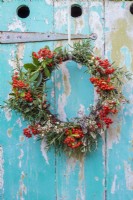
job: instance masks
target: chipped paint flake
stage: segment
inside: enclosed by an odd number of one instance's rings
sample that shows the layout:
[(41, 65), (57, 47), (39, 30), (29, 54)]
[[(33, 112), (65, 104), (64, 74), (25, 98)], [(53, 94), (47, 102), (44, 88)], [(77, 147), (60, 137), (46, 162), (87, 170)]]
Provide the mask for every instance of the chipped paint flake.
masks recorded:
[(49, 5), (53, 5), (53, 0), (44, 0), (44, 3), (47, 3)]
[(19, 168), (21, 168), (22, 164), (22, 159), (24, 155), (24, 153), (23, 149), (20, 149), (20, 155), (18, 156), (19, 162)]
[(10, 139), (12, 136), (12, 132), (13, 128), (8, 128), (7, 131), (7, 135)]
[(3, 154), (3, 149), (1, 145), (0, 148), (0, 197), (2, 197), (4, 192), (4, 187), (3, 189), (4, 183), (4, 170), (3, 163), (4, 165)]
[(85, 21), (83, 15), (81, 17), (77, 18), (75, 18), (75, 34), (82, 33), (83, 29), (85, 25)]
[(25, 46), (25, 44), (18, 44), (17, 49), (17, 58), (19, 63), (18, 63), (21, 68), (24, 64), (23, 61)]
[(4, 113), (7, 120), (8, 121), (10, 121), (12, 116), (11, 110), (9, 108), (5, 107), (4, 108)]
[(65, 121), (67, 116), (66, 115), (65, 111), (64, 109), (67, 103), (67, 97), (70, 95), (71, 91), (70, 79), (70, 75), (68, 70), (66, 66), (66, 63), (68, 62), (64, 62), (61, 66), (60, 64), (60, 68), (62, 73), (62, 78), (64, 89), (64, 93), (59, 95), (58, 102), (58, 109), (59, 119), (63, 121)]
[(125, 175), (126, 185), (127, 189), (131, 191), (132, 189), (133, 191), (133, 170), (131, 169), (131, 165), (126, 161), (124, 161), (124, 165)]
[(85, 192), (84, 177), (84, 158), (82, 158), (81, 160), (80, 158), (79, 165), (79, 176), (78, 187), (77, 190), (76, 188), (77, 192), (76, 200), (86, 200), (85, 196)]
[[(23, 66), (23, 60), (24, 54), (25, 44), (18, 44), (17, 47), (17, 51), (16, 53), (15, 49), (12, 49), (10, 53), (10, 59), (8, 61), (9, 65), (13, 68), (14, 72), (17, 68), (17, 66), (18, 64), (20, 68), (21, 67)], [(16, 59), (17, 57), (17, 61)]]
[(8, 25), (8, 31), (13, 31), (18, 29), (23, 32), (26, 31), (26, 27), (24, 23), (16, 17), (12, 20), (14, 21)]
[(25, 138), (22, 134), (20, 137), (19, 135), (19, 141), (22, 142), (26, 139)]
[(113, 144), (118, 144), (120, 140), (121, 125), (121, 119), (119, 119), (115, 116), (116, 117), (112, 118), (114, 122), (114, 124), (110, 127), (108, 131), (109, 133), (108, 132), (107, 143), (108, 144), (107, 147), (108, 149), (112, 149)]
[(74, 172), (77, 162), (78, 161), (74, 158), (72, 157), (67, 159), (67, 163), (66, 176), (69, 177), (69, 175), (70, 175), (73, 170)]
[(61, 30), (62, 26), (67, 25), (68, 20), (67, 22), (68, 10), (66, 9), (60, 9), (56, 11), (55, 14), (55, 18), (54, 16), (55, 20), (55, 24), (56, 30)]
[(103, 47), (104, 43), (103, 36), (104, 35), (103, 28), (103, 24), (102, 19), (98, 12), (92, 9), (98, 6), (99, 3), (99, 7), (103, 8), (102, 7), (102, 3), (98, 2), (100, 3), (96, 2), (92, 2), (90, 8), (90, 12), (89, 21), (90, 29), (92, 33), (96, 33), (98, 36), (97, 40), (95, 42), (95, 49), (99, 55), (99, 53), (102, 54), (103, 52)]
[(116, 190), (116, 185), (117, 175), (114, 175), (114, 177), (111, 189), (111, 193), (114, 194)]
[(80, 103), (80, 107), (78, 111), (78, 117), (83, 117), (85, 114), (85, 106), (81, 104)]
[(97, 181), (99, 181), (99, 177), (95, 177), (95, 181), (99, 182)]
[(27, 189), (24, 183), (24, 180), (26, 176), (24, 172), (22, 170), (21, 175), (19, 182), (19, 191), (18, 191), (16, 196), (17, 198), (17, 200), (25, 200), (24, 195), (27, 195)]
[(46, 146), (47, 146), (45, 139), (44, 138), (41, 142), (41, 151), (44, 158), (47, 164), (49, 165), (48, 155), (47, 154), (47, 150)]
[(11, 57), (8, 61), (9, 65), (15, 70), (17, 67), (16, 58), (15, 60), (16, 55), (15, 54), (15, 50), (13, 48), (10, 53), (10, 57)]
[(18, 127), (22, 127), (22, 123), (20, 118), (18, 118), (19, 119), (15, 122), (20, 126)]

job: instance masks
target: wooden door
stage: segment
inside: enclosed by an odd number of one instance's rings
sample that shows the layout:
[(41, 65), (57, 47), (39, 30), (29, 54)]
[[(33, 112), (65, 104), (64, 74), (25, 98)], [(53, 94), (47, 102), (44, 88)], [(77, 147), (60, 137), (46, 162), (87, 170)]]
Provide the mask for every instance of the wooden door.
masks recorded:
[[(51, 149), (48, 153), (44, 150), (45, 142), (37, 142), (33, 139), (27, 139), (23, 137), (22, 130), (27, 124), (21, 116), (13, 111), (7, 109), (1, 110), (0, 119), (0, 199), (9, 200), (72, 200), (133, 200), (133, 165), (132, 118), (132, 81), (124, 87), (124, 92), (131, 102), (129, 105), (125, 105), (119, 115), (115, 120), (115, 124), (101, 140), (99, 140), (98, 149), (85, 158), (78, 161), (73, 158), (69, 159), (64, 155), (58, 156), (55, 153), (55, 149)], [(133, 15), (129, 11), (131, 2), (94, 1), (80, 0), (65, 1), (61, 0), (56, 1), (48, 0), (0, 0), (0, 14), (2, 21), (0, 24), (0, 31), (38, 32), (69, 33), (67, 32), (87, 34), (94, 32), (99, 36), (94, 43), (94, 49), (97, 55), (108, 57), (111, 61), (115, 60), (118, 65), (132, 70), (132, 43), (133, 39), (132, 26)], [(92, 85), (88, 81), (89, 76), (84, 73), (85, 69), (72, 61), (68, 61), (60, 66), (60, 69), (53, 74), (48, 84), (49, 88), (48, 98), (51, 104), (51, 112), (57, 112), (62, 120), (76, 116), (81, 112), (89, 113), (88, 108), (94, 101), (94, 94)], [(12, 44), (0, 44), (0, 104), (3, 105), (3, 101), (7, 99), (11, 88), (8, 82), (11, 80), (11, 75), (12, 71), (16, 66), (16, 58), (18, 58), (20, 66), (31, 61), (30, 55), (32, 51), (36, 51), (48, 44), (52, 48), (61, 45), (66, 46), (67, 42), (61, 42), (47, 42)], [(82, 10), (82, 15), (76, 18), (69, 16), (69, 4), (77, 4), (81, 6)], [(24, 5), (28, 7), (30, 12), (28, 17), (23, 18), (18, 16), (18, 9)]]

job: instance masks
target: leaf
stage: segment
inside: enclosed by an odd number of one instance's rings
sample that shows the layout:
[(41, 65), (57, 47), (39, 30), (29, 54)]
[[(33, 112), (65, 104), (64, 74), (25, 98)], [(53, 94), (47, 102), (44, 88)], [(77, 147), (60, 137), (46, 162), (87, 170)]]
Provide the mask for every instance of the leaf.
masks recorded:
[(42, 62), (42, 66), (45, 70), (46, 67), (46, 63), (44, 62)]
[(43, 91), (45, 91), (46, 87), (46, 83), (44, 81), (43, 87)]
[(37, 66), (41, 65), (40, 64), (40, 63), (37, 58), (36, 59), (33, 55), (33, 51), (32, 53), (32, 57), (33, 63)]
[(46, 64), (46, 65), (52, 62), (52, 59), (47, 59)]
[(36, 80), (38, 78), (39, 74), (39, 72), (36, 72), (33, 74), (32, 75), (30, 78), (31, 83), (32, 82)]
[(46, 45), (45, 48), (50, 49), (49, 46)]
[(15, 96), (15, 94), (13, 93), (8, 94), (11, 96)]
[(38, 77), (37, 80), (36, 87), (37, 87), (41, 84), (42, 80), (42, 73), (40, 72)]
[(55, 47), (54, 52), (58, 53), (58, 52), (62, 51), (62, 47), (61, 46), (56, 48)]
[(45, 75), (48, 77), (52, 76), (51, 75), (51, 74), (47, 67), (45, 67), (44, 70)]
[(27, 113), (31, 110), (30, 108), (26, 108), (24, 112)]
[(20, 95), (20, 97), (25, 97), (25, 92), (21, 92)]
[(31, 63), (26, 63), (28, 64), (24, 64), (24, 68), (27, 70), (35, 71), (37, 68), (36, 66)]

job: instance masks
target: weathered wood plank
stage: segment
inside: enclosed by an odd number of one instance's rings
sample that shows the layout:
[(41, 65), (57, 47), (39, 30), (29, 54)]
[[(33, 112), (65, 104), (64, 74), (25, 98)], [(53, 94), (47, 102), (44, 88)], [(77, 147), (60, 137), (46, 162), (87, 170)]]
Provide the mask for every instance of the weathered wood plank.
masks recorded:
[[(57, 167), (56, 171), (57, 177), (57, 199), (63, 200), (64, 199), (68, 200), (72, 198), (76, 200), (95, 200), (104, 199), (104, 178), (105, 180), (104, 171), (104, 148), (102, 142), (98, 145), (98, 151), (93, 153), (85, 159), (81, 159), (79, 162), (74, 159), (67, 159), (65, 156), (57, 157), (56, 163)], [(69, 63), (69, 62), (61, 67), (61, 71), (58, 75), (56, 72), (56, 94), (57, 110), (60, 114), (60, 118), (65, 120), (67, 116), (69, 118), (76, 116), (79, 110), (83, 111), (88, 112), (88, 108), (90, 104), (93, 104), (94, 95), (92, 90), (92, 86), (87, 79), (85, 74), (83, 74), (81, 70), (76, 67), (74, 63)], [(86, 1), (71, 1), (70, 4), (77, 3), (82, 6), (83, 11), (83, 15), (78, 18), (71, 18), (71, 22), (68, 22), (68, 4), (63, 4), (58, 2), (55, 6), (55, 31), (65, 33), (69, 25), (73, 34), (78, 33), (86, 34), (90, 33), (94, 31), (98, 32), (98, 38), (95, 43), (96, 45), (96, 52), (104, 54), (104, 46), (103, 23), (103, 2), (97, 2), (93, 3)], [(62, 77), (60, 75), (62, 72)]]
[[(132, 103), (133, 95), (132, 91), (133, 83), (131, 82), (125, 85), (124, 92), (127, 97), (130, 101), (130, 104), (124, 106), (122, 111), (118, 117), (114, 119), (115, 123), (113, 127), (111, 127), (108, 133), (107, 142), (107, 147), (108, 151), (107, 156), (107, 199), (115, 200), (119, 200), (132, 199), (133, 197), (133, 166), (132, 159), (133, 155), (132, 150), (132, 137), (133, 139), (132, 130), (132, 116), (133, 105)], [(131, 2), (116, 2), (118, 3), (111, 2), (107, 2), (105, 9), (106, 13), (105, 17), (106, 25), (106, 35), (105, 33), (106, 41), (106, 54), (112, 62), (115, 60), (117, 65), (121, 67), (125, 67), (132, 72), (132, 66), (133, 62), (132, 58), (133, 54), (133, 34), (132, 23), (133, 17), (129, 10)]]
[[(106, 150), (105, 137), (103, 134), (103, 139), (99, 139), (98, 147), (97, 151), (91, 154), (86, 158), (85, 163), (85, 175), (86, 193), (86, 199), (90, 199), (99, 200), (99, 199), (104, 200), (106, 199)], [(104, 55), (104, 1), (90, 1), (89, 10), (89, 22), (90, 32), (95, 30), (98, 36), (98, 37), (94, 44), (95, 47), (94, 50), (96, 54), (103, 57)]]
[[(1, 115), (0, 120), (0, 143), (3, 147), (4, 169), (4, 184), (2, 188), (4, 192), (2, 199), (10, 199), (14, 200), (18, 199), (22, 200), (27, 199), (34, 199), (38, 200), (49, 199), (53, 200), (56, 199), (55, 188), (55, 156), (53, 150), (47, 154), (44, 149), (45, 143), (40, 144), (39, 142), (35, 142), (35, 140), (30, 140), (24, 139), (22, 134), (22, 130), (27, 124), (23, 122), (22, 118), (14, 113), (10, 114), (8, 110), (4, 110)], [(3, 23), (0, 24), (0, 30), (15, 31), (34, 31), (47, 32), (53, 29), (53, 6), (46, 4), (44, 0), (38, 1), (18, 1), (20, 0), (1, 3), (0, 1), (1, 13), (1, 18), (3, 19)], [(22, 66), (24, 62), (29, 62), (32, 51), (36, 51), (47, 44), (41, 43), (42, 44), (35, 43), (37, 44), (31, 44), (23, 45), (25, 44), (13, 45), (0, 45), (0, 77), (1, 81), (0, 88), (0, 99), (1, 103), (7, 98), (10, 90), (10, 86), (8, 82), (11, 80), (11, 75), (12, 71), (16, 66), (16, 56), (19, 60), (19, 64)], [(30, 18), (22, 19), (18, 18), (16, 14), (16, 8), (22, 4), (25, 4), (29, 6), (31, 13)], [(52, 46), (51, 42), (48, 45)]]

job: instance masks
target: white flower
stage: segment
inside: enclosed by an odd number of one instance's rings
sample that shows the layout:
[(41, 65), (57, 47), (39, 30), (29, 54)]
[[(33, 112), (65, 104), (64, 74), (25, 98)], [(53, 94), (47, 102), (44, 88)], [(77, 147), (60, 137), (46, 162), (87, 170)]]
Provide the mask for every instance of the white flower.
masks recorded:
[(95, 61), (95, 65), (98, 66), (99, 64), (99, 62), (97, 61)]
[(42, 57), (37, 60), (41, 63), (43, 60), (43, 58)]

